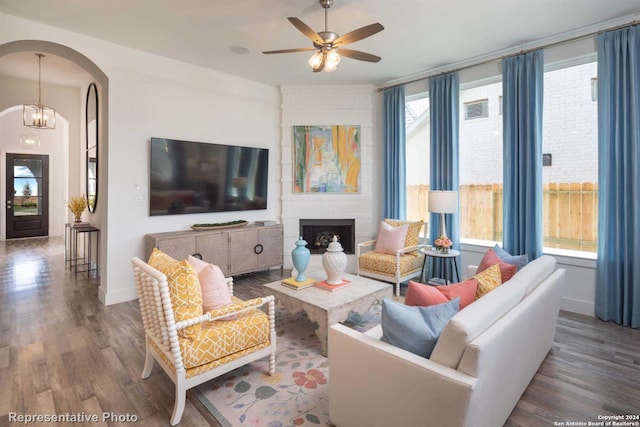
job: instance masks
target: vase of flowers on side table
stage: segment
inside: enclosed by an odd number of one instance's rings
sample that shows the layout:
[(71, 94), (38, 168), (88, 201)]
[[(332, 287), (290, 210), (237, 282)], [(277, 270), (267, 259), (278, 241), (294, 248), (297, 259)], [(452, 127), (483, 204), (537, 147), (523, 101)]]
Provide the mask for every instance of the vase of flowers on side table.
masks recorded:
[(434, 246), (435, 250), (441, 253), (445, 254), (449, 253), (449, 252), (452, 247), (452, 241), (446, 236), (439, 236), (434, 242)]
[(87, 201), (86, 197), (82, 196), (75, 196), (71, 197), (67, 204), (69, 210), (73, 213), (74, 217), (74, 223), (78, 223), (82, 222), (81, 216), (84, 211), (87, 207)]

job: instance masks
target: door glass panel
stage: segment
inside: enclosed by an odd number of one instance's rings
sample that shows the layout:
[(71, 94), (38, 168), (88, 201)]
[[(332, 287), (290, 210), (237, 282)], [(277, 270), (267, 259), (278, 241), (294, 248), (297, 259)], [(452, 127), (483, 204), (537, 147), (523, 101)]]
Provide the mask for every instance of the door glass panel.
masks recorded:
[(42, 195), (41, 191), (42, 171), (42, 161), (35, 159), (16, 159), (14, 163), (14, 198), (13, 202), (14, 210), (14, 216), (41, 215), (41, 199)]

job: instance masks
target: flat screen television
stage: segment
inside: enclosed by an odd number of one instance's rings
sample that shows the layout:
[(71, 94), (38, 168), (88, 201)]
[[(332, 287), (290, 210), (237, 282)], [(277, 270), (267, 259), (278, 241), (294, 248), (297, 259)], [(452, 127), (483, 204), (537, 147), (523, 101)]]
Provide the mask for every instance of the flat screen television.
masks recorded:
[(151, 137), (149, 206), (151, 216), (232, 211), (267, 209), (268, 168), (268, 149), (262, 148), (203, 143)]

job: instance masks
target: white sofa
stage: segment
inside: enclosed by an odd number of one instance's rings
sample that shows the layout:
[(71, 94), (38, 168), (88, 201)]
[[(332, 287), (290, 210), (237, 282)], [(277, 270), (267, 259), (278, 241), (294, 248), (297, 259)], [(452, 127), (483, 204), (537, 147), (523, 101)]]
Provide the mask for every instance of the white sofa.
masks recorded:
[(565, 278), (565, 269), (555, 270), (555, 257), (542, 256), (524, 267), (507, 282), (471, 304), (454, 316), (446, 326), (429, 360), (381, 341), (382, 330), (379, 326), (363, 334), (338, 323), (329, 329), (330, 403), (330, 421), (338, 427), (383, 426), (500, 426), (504, 424), (550, 349), (553, 342)]

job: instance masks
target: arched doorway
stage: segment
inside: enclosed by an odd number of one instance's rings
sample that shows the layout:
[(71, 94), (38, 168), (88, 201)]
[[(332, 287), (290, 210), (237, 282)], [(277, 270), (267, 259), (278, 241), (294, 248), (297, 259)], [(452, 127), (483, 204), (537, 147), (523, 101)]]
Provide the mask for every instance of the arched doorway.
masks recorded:
[[(107, 267), (107, 215), (108, 193), (108, 127), (109, 80), (105, 73), (92, 61), (80, 52), (60, 44), (41, 40), (17, 40), (0, 45), (0, 59), (6, 55), (21, 52), (36, 52), (61, 57), (75, 64), (85, 70), (97, 84), (100, 116), (99, 137), (100, 141), (99, 150), (100, 166), (98, 170), (98, 179), (100, 191), (100, 200), (93, 214), (90, 214), (89, 222), (101, 229), (100, 250), (100, 266)], [(106, 274), (102, 274), (100, 282), (103, 287), (106, 282)], [(7, 108), (0, 105), (0, 110)], [(102, 289), (102, 293), (106, 293), (106, 289)]]

